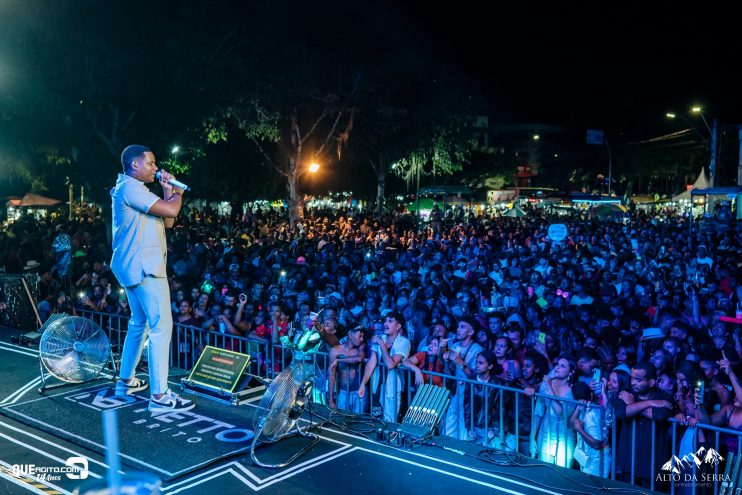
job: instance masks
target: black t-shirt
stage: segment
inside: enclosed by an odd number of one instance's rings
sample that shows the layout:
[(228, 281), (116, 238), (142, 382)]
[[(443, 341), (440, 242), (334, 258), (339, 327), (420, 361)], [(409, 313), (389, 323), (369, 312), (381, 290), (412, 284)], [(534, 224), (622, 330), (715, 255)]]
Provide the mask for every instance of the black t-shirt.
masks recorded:
[[(667, 420), (673, 416), (675, 408), (652, 408), (652, 420), (641, 414), (628, 418), (626, 414), (627, 405), (622, 399), (616, 399), (614, 403), (615, 419), (621, 423), (616, 456), (616, 465), (625, 473), (630, 473), (632, 454), (635, 455), (635, 477), (647, 478), (652, 475), (652, 465), (651, 461), (653, 449), (652, 438), (652, 431), (654, 427), (654, 474), (658, 473), (662, 464), (668, 460), (670, 453), (668, 448), (669, 430)], [(649, 395), (648, 400), (664, 400), (674, 405), (673, 397), (666, 392), (655, 389)], [(632, 453), (632, 422), (636, 422), (635, 443)], [(640, 401), (634, 393), (636, 401)]]

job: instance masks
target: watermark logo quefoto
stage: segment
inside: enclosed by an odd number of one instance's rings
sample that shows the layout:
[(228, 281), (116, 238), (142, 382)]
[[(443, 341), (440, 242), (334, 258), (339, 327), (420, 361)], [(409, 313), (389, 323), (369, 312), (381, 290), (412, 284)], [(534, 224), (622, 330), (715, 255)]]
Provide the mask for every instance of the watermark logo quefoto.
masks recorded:
[(63, 466), (43, 466), (32, 464), (14, 464), (11, 468), (11, 474), (16, 477), (27, 476), (42, 481), (61, 481), (63, 475), (70, 479), (77, 480), (84, 480), (88, 478), (89, 474), (89, 469), (88, 459), (84, 457), (74, 456), (68, 458)]

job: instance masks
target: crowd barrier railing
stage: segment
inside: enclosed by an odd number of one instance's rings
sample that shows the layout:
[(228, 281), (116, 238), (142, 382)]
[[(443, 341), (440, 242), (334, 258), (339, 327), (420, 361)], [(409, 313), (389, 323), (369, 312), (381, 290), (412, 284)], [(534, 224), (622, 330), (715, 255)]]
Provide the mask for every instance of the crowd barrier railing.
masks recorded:
[[(700, 423), (690, 426), (673, 418), (669, 422), (671, 430), (671, 454), (683, 460), (692, 453), (697, 454), (700, 448), (704, 446), (704, 452), (714, 449), (726, 462), (731, 451), (737, 459), (742, 453), (742, 431)], [(690, 472), (675, 473), (668, 471), (658, 473), (663, 484), (669, 487), (670, 494), (681, 493), (689, 493), (693, 495), (697, 493), (708, 493), (719, 494), (723, 483), (731, 481), (725, 477), (720, 461), (715, 463), (711, 455), (709, 463), (705, 458), (700, 460), (700, 465), (694, 461), (689, 463), (691, 468)], [(735, 493), (740, 489), (736, 486)], [(669, 463), (675, 458), (670, 458)]]
[[(421, 370), (430, 385), (435, 381), (452, 391), (451, 403), (440, 423), (441, 434), (493, 448), (509, 448), (529, 457), (535, 456), (544, 462), (571, 467), (577, 435), (568, 422), (574, 408), (584, 404), (573, 399), (548, 395), (535, 392), (529, 395), (522, 389), (457, 377), (443, 373)], [(660, 423), (653, 421), (650, 442), (650, 459), (637, 458), (637, 418), (610, 421), (603, 429), (597, 470), (593, 469), (592, 474), (634, 483), (637, 464), (649, 461), (651, 476), (648, 489), (697, 494), (697, 485), (677, 487), (684, 479), (656, 467), (667, 460), (657, 460), (657, 428), (668, 428), (671, 433), (670, 452), (674, 455), (688, 454), (680, 451), (681, 443), (696, 452), (701, 445), (723, 454), (731, 450), (737, 455), (742, 454), (742, 431), (699, 423), (690, 428), (673, 419)], [(386, 419), (396, 422), (401, 420), (407, 405), (411, 403), (416, 390), (414, 372), (403, 367), (394, 371), (393, 380), (381, 359), (362, 399), (356, 397), (366, 364), (346, 365), (339, 371), (336, 367), (335, 394), (338, 406), (357, 413), (382, 413)], [(204, 346), (210, 345), (251, 355), (250, 374), (269, 379), (291, 364), (291, 354), (278, 345), (246, 337), (211, 331), (175, 323), (172, 338), (170, 363), (172, 367), (188, 370), (194, 365)], [(121, 351), (125, 337), (127, 317), (82, 310), (82, 315), (93, 320), (106, 330), (115, 353)], [(630, 447), (629, 474), (617, 470), (616, 460), (619, 428), (630, 428)], [(316, 387), (323, 393), (327, 393), (330, 359), (326, 352), (318, 352), (311, 357), (319, 372)], [(723, 480), (717, 463), (702, 479), (711, 481), (702, 492), (718, 494)], [(473, 397), (478, 394), (485, 399), (478, 409), (474, 400), (468, 401), (468, 426), (463, 406), (465, 396)], [(485, 410), (483, 427), (473, 425), (481, 410)], [(605, 419), (607, 409), (594, 404), (589, 404)], [(701, 469), (693, 462), (692, 475)], [(496, 402), (495, 410), (490, 414), (492, 399)], [(394, 407), (394, 411), (385, 411), (385, 406)], [(689, 431), (689, 438), (682, 438)], [(553, 404), (561, 406), (560, 411)]]

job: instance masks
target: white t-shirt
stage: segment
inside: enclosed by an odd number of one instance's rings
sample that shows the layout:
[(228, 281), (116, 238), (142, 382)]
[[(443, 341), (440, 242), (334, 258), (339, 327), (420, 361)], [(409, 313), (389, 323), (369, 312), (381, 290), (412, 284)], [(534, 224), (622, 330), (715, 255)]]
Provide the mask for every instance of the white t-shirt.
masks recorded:
[[(386, 396), (392, 396), (403, 391), (403, 376), (399, 366), (388, 371), (386, 383)], [(410, 340), (399, 334), (394, 341), (389, 351), (390, 356), (401, 355), (403, 360), (409, 357), (411, 346)], [(379, 363), (383, 363), (381, 352), (378, 345), (374, 344), (371, 349), (377, 356)], [(374, 373), (375, 380), (374, 387), (375, 390), (379, 377), (378, 371), (380, 367), (378, 365)], [(383, 338), (384, 342), (388, 342), (388, 336), (384, 334)]]
[[(587, 456), (587, 462), (582, 467), (582, 471), (591, 474), (598, 476), (600, 475), (605, 476), (610, 468), (610, 452), (605, 449), (603, 457), (603, 473), (600, 472), (601, 454), (600, 450), (590, 447), (584, 440), (581, 435), (577, 435), (577, 445)], [(587, 411), (582, 413), (583, 415), (584, 429), (586, 433), (596, 440), (602, 441), (603, 415), (598, 407), (592, 407)]]

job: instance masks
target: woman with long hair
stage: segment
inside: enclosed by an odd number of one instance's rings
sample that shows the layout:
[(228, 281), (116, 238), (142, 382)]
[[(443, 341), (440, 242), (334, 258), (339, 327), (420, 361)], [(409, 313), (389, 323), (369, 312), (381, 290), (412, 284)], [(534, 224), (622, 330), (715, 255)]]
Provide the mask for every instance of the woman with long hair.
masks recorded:
[[(604, 413), (602, 427), (602, 438), (605, 439), (606, 445), (612, 445), (611, 436), (613, 429), (613, 424), (615, 420), (615, 403), (618, 399), (619, 394), (624, 391), (630, 391), (631, 386), (630, 383), (631, 378), (629, 373), (620, 368), (613, 370), (608, 377), (601, 380), (601, 386), (600, 390), (601, 396), (599, 404), (604, 407)], [(604, 470), (603, 476), (609, 475), (608, 471)], [(616, 434), (618, 438), (619, 431), (617, 429)]]
[(426, 383), (431, 383), (437, 386), (443, 386), (443, 380), (441, 376), (427, 374), (425, 371), (443, 374), (444, 368), (443, 361), (438, 358), (440, 336), (433, 336), (428, 341), (428, 345), (426, 351), (420, 351), (404, 360), (401, 366), (411, 370), (415, 376), (415, 385), (420, 386)]
[(614, 369), (605, 380), (605, 392), (609, 400), (618, 396), (619, 393), (630, 389), (630, 374), (621, 369)]
[(515, 380), (521, 376), (521, 368), (520, 364), (513, 356), (513, 349), (512, 342), (508, 337), (500, 336), (495, 341), (493, 351), (499, 370), (497, 377), (501, 380), (510, 382)]
[(554, 398), (538, 398), (534, 415), (536, 427), (534, 434), (538, 450), (538, 458), (543, 461), (563, 467), (571, 467), (575, 442), (575, 433), (568, 425), (568, 419), (571, 415), (575, 407), (573, 403), (556, 400), (559, 398), (572, 399), (571, 385), (576, 380), (576, 363), (570, 358), (562, 355), (557, 361), (550, 375), (546, 375), (539, 389), (539, 393)]
[(703, 371), (697, 363), (687, 361), (683, 361), (677, 368), (675, 373), (676, 381), (676, 402), (678, 407), (679, 413), (683, 415), (684, 419), (687, 417), (694, 417), (697, 406), (694, 395), (695, 390), (699, 385), (702, 379)]
[(468, 434), (468, 439), (482, 445), (488, 445), (500, 436), (500, 443), (504, 443), (505, 432), (499, 422), (499, 409), (503, 391), (490, 385), (502, 383), (496, 376), (499, 370), (495, 354), (488, 350), (484, 350), (477, 355), (475, 371), (477, 384), (467, 384), (464, 393), (464, 415), (466, 430)]
[(493, 344), (490, 331), (484, 327), (480, 327), (477, 331), (475, 335), (475, 340), (483, 349), (488, 350), (493, 350)]

